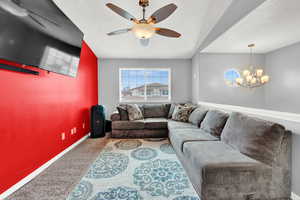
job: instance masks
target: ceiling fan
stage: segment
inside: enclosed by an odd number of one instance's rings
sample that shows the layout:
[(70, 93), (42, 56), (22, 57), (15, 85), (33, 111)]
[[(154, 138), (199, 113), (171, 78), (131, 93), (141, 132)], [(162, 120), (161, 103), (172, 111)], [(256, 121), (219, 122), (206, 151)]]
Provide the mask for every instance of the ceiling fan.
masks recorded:
[(28, 17), (33, 21), (39, 25), (44, 28), (46, 28), (46, 26), (38, 19), (42, 19), (47, 21), (50, 23), (56, 25), (54, 26), (59, 26), (59, 24), (52, 20), (38, 13), (26, 8), (22, 4), (20, 0), (0, 0), (0, 8), (18, 17)]
[(169, 37), (178, 38), (182, 35), (181, 34), (175, 31), (165, 28), (160, 28), (154, 27), (154, 25), (164, 20), (170, 16), (177, 8), (178, 7), (174, 4), (169, 4), (159, 9), (155, 12), (147, 19), (145, 17), (146, 11), (146, 7), (150, 6), (149, 5), (149, 0), (139, 0), (139, 4), (143, 9), (143, 18), (139, 20), (129, 13), (121, 8), (111, 3), (106, 4), (106, 6), (119, 15), (133, 22), (134, 24), (132, 28), (129, 28), (117, 30), (109, 33), (107, 35), (111, 36), (126, 33), (130, 31), (132, 31), (137, 38), (140, 39), (141, 45), (146, 46), (149, 44), (149, 40), (155, 33), (164, 36)]

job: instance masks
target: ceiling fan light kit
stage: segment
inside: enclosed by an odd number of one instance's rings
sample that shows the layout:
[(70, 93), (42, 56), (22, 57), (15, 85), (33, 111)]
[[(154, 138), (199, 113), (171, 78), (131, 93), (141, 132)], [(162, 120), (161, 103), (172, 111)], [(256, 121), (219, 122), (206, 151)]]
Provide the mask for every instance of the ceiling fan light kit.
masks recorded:
[(156, 24), (164, 20), (170, 16), (177, 8), (178, 7), (174, 4), (169, 4), (159, 9), (155, 12), (147, 19), (145, 17), (146, 9), (149, 5), (149, 0), (139, 0), (139, 6), (141, 6), (143, 10), (143, 18), (139, 20), (129, 13), (121, 8), (111, 3), (106, 4), (106, 6), (119, 15), (133, 22), (134, 24), (132, 28), (123, 29), (111, 32), (106, 35), (110, 36), (117, 35), (125, 33), (132, 31), (136, 37), (141, 40), (140, 41), (142, 46), (147, 46), (149, 43), (149, 39), (153, 37), (155, 33), (166, 37), (178, 38), (182, 35), (181, 34), (169, 29), (163, 28), (158, 28), (154, 26)]

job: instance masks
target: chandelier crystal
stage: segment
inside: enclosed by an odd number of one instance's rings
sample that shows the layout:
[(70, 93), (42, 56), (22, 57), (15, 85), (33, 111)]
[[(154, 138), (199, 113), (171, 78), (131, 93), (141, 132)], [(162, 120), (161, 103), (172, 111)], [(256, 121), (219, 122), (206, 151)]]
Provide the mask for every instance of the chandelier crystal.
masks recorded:
[(270, 78), (269, 76), (264, 74), (264, 70), (260, 68), (254, 66), (252, 62), (253, 54), (252, 48), (255, 47), (255, 44), (251, 44), (247, 46), (250, 48), (250, 64), (248, 69), (244, 69), (242, 72), (240, 77), (235, 80), (237, 85), (241, 87), (250, 88), (260, 87), (269, 82)]

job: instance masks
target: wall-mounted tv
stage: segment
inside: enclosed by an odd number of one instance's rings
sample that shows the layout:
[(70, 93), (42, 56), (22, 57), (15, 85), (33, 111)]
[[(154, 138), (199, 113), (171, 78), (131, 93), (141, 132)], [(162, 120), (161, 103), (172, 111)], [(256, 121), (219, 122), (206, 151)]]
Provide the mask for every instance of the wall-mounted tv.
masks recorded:
[(65, 15), (56, 5), (52, 0), (0, 0), (0, 59), (3, 59), (26, 65), (38, 67), (50, 71), (74, 77), (76, 77), (77, 73), (82, 42), (83, 38), (83, 34)]

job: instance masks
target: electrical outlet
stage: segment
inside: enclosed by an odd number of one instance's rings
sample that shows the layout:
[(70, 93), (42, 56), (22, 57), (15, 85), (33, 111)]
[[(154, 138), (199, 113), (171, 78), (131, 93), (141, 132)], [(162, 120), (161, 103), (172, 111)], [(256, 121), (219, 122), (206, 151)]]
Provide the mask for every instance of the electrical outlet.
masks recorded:
[(65, 140), (65, 135), (64, 131), (61, 135), (61, 139), (64, 140)]
[(73, 134), (77, 133), (77, 128), (75, 126), (73, 129)]

